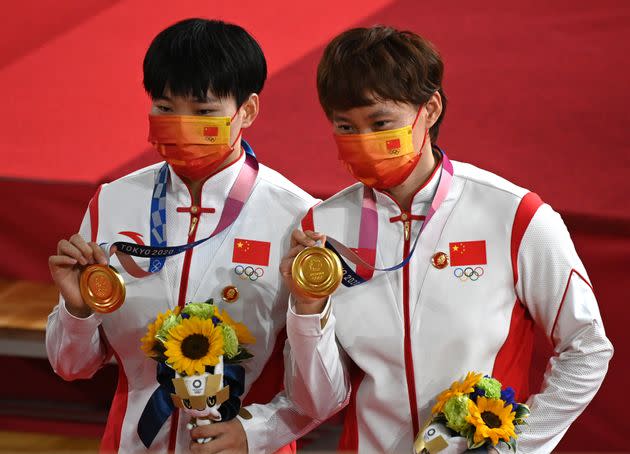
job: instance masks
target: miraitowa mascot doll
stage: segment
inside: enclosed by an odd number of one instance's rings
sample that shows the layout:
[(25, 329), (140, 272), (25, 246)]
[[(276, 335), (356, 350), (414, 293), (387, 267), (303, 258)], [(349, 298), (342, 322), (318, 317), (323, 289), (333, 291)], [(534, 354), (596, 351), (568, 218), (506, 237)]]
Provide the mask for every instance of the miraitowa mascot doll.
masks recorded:
[(468, 442), (467, 438), (456, 434), (451, 430), (443, 422), (432, 422), (422, 431), (422, 437), (424, 444), (421, 450), (414, 449), (414, 453), (433, 454), (455, 454), (472, 453), (477, 454), (496, 453), (497, 451), (490, 447), (484, 446), (473, 449), (468, 449)]
[[(144, 414), (158, 408), (163, 408), (167, 391), (170, 396), (166, 411), (169, 415), (175, 407), (180, 408), (191, 417), (188, 428), (231, 420), (237, 416), (241, 407), (240, 397), (244, 390), (245, 371), (239, 362), (252, 357), (244, 345), (255, 343), (254, 339), (246, 326), (231, 319), (227, 311), (219, 311), (210, 300), (204, 303), (189, 303), (182, 309), (177, 309), (158, 315), (154, 323), (150, 324), (142, 343), (143, 352), (158, 362), (157, 377), (160, 386), (155, 394), (155, 402), (148, 402), (137, 431), (144, 443), (143, 433), (148, 430), (143, 423)], [(196, 439), (199, 444), (209, 442), (211, 438)], [(154, 417), (146, 417), (146, 422), (156, 421)]]
[[(468, 448), (466, 438), (458, 435), (453, 435), (453, 431), (449, 430), (446, 425), (440, 422), (433, 422), (424, 429), (422, 434), (422, 438), (424, 442), (421, 449), (416, 448), (415, 452), (429, 454), (460, 454), (466, 452)], [(487, 452), (485, 448), (481, 450), (474, 450), (474, 452)]]
[[(224, 368), (223, 355), (221, 355), (216, 366), (206, 366), (206, 373), (189, 376), (183, 376), (176, 372), (176, 377), (172, 381), (176, 392), (171, 395), (174, 405), (191, 416), (191, 421), (187, 424), (188, 429), (203, 425), (207, 425), (214, 422), (231, 420), (238, 414), (241, 404), (240, 397), (243, 391), (243, 381), (224, 375)], [(233, 371), (244, 375), (242, 366), (237, 365), (227, 365), (228, 369), (233, 369)], [(211, 438), (196, 439), (197, 443), (207, 443)], [(225, 385), (225, 381), (231, 384)]]

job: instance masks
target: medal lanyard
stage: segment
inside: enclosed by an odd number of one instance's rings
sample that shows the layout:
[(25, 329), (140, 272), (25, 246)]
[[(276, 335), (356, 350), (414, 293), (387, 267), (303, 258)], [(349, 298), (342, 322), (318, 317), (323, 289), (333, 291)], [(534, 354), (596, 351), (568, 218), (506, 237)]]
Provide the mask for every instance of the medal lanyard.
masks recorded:
[(359, 249), (368, 250), (374, 262), (368, 263), (356, 253), (332, 237), (327, 237), (325, 247), (336, 253), (340, 260), (343, 270), (343, 286), (350, 287), (361, 284), (369, 280), (357, 274), (344, 260), (345, 258), (355, 265), (360, 265), (371, 270), (387, 272), (397, 270), (408, 264), (415, 251), (422, 233), (446, 197), (451, 186), (453, 174), (453, 167), (445, 153), (438, 149), (442, 155), (442, 168), (440, 174), (440, 178), (436, 192), (424, 221), (414, 241), (410, 251), (403, 261), (391, 267), (381, 268), (375, 267), (376, 250), (378, 238), (378, 216), (374, 191), (370, 187), (364, 186), (359, 237)]
[[(130, 275), (137, 278), (141, 278), (160, 271), (164, 265), (166, 258), (182, 253), (199, 245), (220, 233), (232, 224), (238, 217), (254, 186), (258, 172), (258, 162), (252, 149), (244, 139), (242, 145), (246, 154), (245, 161), (232, 187), (224, 204), (221, 217), (214, 231), (207, 237), (192, 243), (178, 246), (167, 246), (166, 227), (166, 188), (168, 183), (169, 173), (168, 164), (164, 164), (157, 173), (155, 179), (151, 205), (150, 223), (151, 235), (151, 246), (146, 246), (122, 241), (113, 243), (109, 248), (110, 257), (114, 252), (121, 264)], [(149, 269), (144, 271), (130, 256), (150, 258)]]

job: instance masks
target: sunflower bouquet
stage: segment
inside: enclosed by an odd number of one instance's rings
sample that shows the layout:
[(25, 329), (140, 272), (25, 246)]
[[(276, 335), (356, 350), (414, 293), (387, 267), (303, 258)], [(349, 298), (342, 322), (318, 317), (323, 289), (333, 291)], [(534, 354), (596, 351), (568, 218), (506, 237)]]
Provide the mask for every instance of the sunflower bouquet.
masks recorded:
[[(224, 421), (234, 418), (240, 410), (240, 398), (244, 389), (244, 369), (238, 364), (252, 356), (245, 345), (255, 344), (255, 339), (246, 326), (233, 320), (226, 310), (221, 311), (214, 305), (212, 299), (202, 303), (190, 303), (183, 307), (158, 314), (154, 322), (149, 324), (145, 335), (141, 340), (141, 347), (145, 354), (159, 363), (158, 372), (158, 381), (167, 387), (170, 393), (173, 405), (186, 411), (192, 418), (189, 428), (218, 421)], [(160, 380), (160, 370), (166, 370), (170, 372), (167, 380)], [(209, 440), (196, 440), (201, 443)]]
[(453, 382), (449, 388), (438, 395), (436, 404), (432, 407), (432, 418), (418, 437), (415, 444), (415, 452), (433, 454), (443, 451), (451, 453), (477, 449), (489, 445), (496, 446), (499, 442), (503, 442), (516, 452), (516, 426), (526, 424), (525, 419), (530, 413), (528, 406), (514, 401), (515, 391), (510, 387), (504, 387), (496, 378), (470, 371), (463, 380)]
[(148, 326), (146, 335), (141, 339), (142, 349), (149, 357), (170, 367), (181, 375), (190, 375), (204, 373), (206, 367), (217, 365), (222, 355), (225, 363), (238, 363), (252, 356), (245, 346), (257, 342), (245, 324), (234, 321), (226, 310), (220, 311), (213, 303), (213, 299), (202, 303), (190, 303), (182, 308), (178, 307), (158, 315), (155, 321)]

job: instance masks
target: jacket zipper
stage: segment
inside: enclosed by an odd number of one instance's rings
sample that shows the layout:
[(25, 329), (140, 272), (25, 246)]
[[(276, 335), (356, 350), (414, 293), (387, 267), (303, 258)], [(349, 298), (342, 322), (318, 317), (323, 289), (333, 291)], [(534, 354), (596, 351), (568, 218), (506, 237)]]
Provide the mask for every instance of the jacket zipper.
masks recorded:
[[(178, 305), (180, 308), (184, 306), (187, 290), (189, 277), (189, 273), (192, 257), (193, 249), (188, 249), (185, 253), (184, 260), (180, 282), (180, 287), (178, 301)], [(179, 422), (179, 414), (176, 410), (172, 415), (171, 420), (171, 425), (169, 437), (169, 452), (174, 452), (177, 444), (177, 434)], [(191, 218), (188, 236), (188, 243), (191, 243), (195, 241), (199, 218), (198, 209), (195, 204), (191, 209)]]
[[(406, 378), (413, 432), (414, 440), (419, 431), (418, 411), (417, 400), (415, 385), (415, 378), (411, 337), (411, 328), (409, 292), (409, 262), (403, 268), (403, 305), (404, 327), (404, 357)], [(403, 259), (409, 255), (411, 244), (410, 240), (411, 222), (412, 222), (410, 213), (403, 212), (400, 217), (403, 222), (404, 234), (404, 242)]]
[[(188, 285), (189, 273), (192, 257), (193, 249), (188, 249), (185, 253), (183, 266), (180, 284), (180, 288), (178, 302), (178, 306), (182, 307), (185, 305), (185, 301)], [(189, 244), (195, 241), (199, 218), (200, 215), (191, 213), (191, 218), (187, 241)]]
[(196, 233), (196, 228), (198, 221), (198, 216), (193, 215), (191, 221), (191, 223), (188, 235), (189, 239), (187, 240), (190, 242), (194, 241), (194, 236), (192, 241), (190, 238), (191, 236)]

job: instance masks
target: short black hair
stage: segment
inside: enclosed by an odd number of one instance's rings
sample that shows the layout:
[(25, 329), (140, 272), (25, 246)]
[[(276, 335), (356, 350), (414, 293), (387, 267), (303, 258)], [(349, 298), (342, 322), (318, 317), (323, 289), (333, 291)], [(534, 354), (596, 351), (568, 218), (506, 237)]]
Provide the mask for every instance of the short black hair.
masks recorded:
[(256, 40), (240, 26), (216, 20), (192, 18), (178, 22), (159, 33), (152, 42), (145, 56), (143, 64), (144, 88), (153, 99), (162, 98), (167, 87), (174, 96), (189, 96), (205, 99), (209, 89), (219, 97), (234, 97), (238, 107), (252, 94), (261, 92), (267, 76), (267, 65), (263, 52)]

